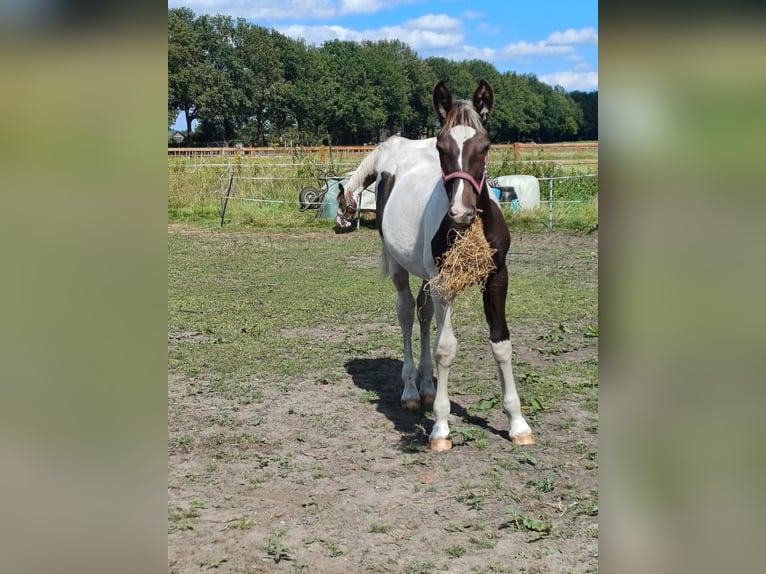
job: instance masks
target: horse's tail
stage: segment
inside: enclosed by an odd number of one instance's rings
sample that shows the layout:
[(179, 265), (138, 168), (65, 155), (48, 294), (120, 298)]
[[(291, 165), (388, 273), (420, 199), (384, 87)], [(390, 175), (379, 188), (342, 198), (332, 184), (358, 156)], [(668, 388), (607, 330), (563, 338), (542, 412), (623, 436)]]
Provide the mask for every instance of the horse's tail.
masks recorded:
[(350, 196), (357, 198), (357, 194), (370, 185), (376, 179), (377, 175), (376, 165), (380, 154), (381, 146), (377, 146), (374, 150), (365, 156), (357, 168), (344, 187), (348, 198)]
[(365, 156), (357, 168), (344, 187), (347, 194), (353, 194), (354, 198), (357, 199), (357, 194), (374, 182), (379, 172), (378, 163), (384, 153), (393, 148), (397, 147), (407, 139), (399, 136), (392, 136), (375, 147), (372, 152)]

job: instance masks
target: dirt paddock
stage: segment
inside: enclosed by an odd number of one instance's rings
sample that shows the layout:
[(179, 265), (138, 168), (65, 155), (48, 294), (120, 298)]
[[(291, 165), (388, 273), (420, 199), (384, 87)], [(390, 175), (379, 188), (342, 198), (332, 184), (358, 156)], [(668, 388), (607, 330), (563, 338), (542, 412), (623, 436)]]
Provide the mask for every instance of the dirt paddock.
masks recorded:
[[(531, 289), (568, 307), (509, 309), (517, 383), (538, 444), (521, 448), (508, 441), (507, 420), (501, 409), (496, 371), (487, 345), (479, 297), (468, 301), (477, 314), (455, 329), (460, 346), (451, 388), (453, 450), (435, 454), (426, 448), (433, 413), (404, 411), (399, 405), (402, 361), (391, 286), (381, 282), (380, 293), (368, 291), (369, 309), (362, 303), (354, 308), (352, 320), (333, 322), (332, 294), (293, 303), (269, 269), (270, 250), (295, 253), (317, 241), (323, 245), (317, 257), (349, 273), (333, 291), (358, 292), (353, 281), (362, 274), (375, 286), (377, 241), (373, 232), (349, 238), (232, 237), (170, 229), (168, 420), (168, 572), (443, 573), (589, 573), (598, 571), (598, 484), (597, 341), (597, 236), (531, 234), (514, 240), (511, 274), (537, 286), (510, 285), (517, 298), (532, 298)], [(295, 366), (276, 352), (242, 373), (223, 363), (229, 348), (242, 344), (232, 351), (232, 364), (261, 347), (320, 357)], [(268, 326), (272, 298), (283, 306), (326, 308), (310, 321), (299, 318)], [(257, 300), (252, 317), (233, 324), (251, 308), (224, 299), (233, 290)], [(257, 277), (258, 291), (240, 282), (241, 266), (250, 266)], [(215, 270), (207, 277), (191, 263), (207, 256)], [(312, 272), (288, 271), (295, 281), (320, 281)], [(259, 243), (239, 258), (220, 257), (220, 253), (240, 253), (239, 247)], [(221, 289), (207, 299), (193, 291), (192, 277), (202, 293)], [(296, 270), (308, 265), (296, 255)], [(552, 275), (565, 278), (550, 284)]]

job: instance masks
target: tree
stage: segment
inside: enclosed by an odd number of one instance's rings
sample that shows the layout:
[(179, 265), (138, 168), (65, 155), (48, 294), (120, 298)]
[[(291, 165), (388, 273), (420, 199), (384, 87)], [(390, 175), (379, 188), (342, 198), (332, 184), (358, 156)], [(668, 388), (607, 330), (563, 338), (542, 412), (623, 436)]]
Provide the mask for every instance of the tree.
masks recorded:
[[(481, 60), (453, 61), (443, 58), (422, 59), (406, 44), (398, 40), (356, 43), (334, 39), (317, 48), (241, 19), (224, 16), (196, 16), (187, 7), (168, 10), (168, 120), (170, 126), (182, 112), (187, 123), (187, 142), (242, 140), (251, 145), (265, 145), (276, 142), (354, 144), (374, 142), (399, 131), (407, 137), (433, 136), (438, 128), (431, 97), (433, 86), (443, 78), (457, 98), (470, 98), (479, 80), (486, 79), (495, 89), (495, 107), (487, 127), (494, 142), (549, 141), (574, 138), (597, 139), (597, 93), (566, 92), (560, 87), (552, 88), (531, 74), (499, 73), (492, 65)], [(192, 135), (192, 121), (200, 122)]]
[(198, 117), (201, 88), (197, 80), (201, 72), (202, 54), (200, 50), (197, 35), (194, 13), (188, 8), (169, 9), (168, 17), (168, 110), (181, 110), (184, 114), (187, 126), (187, 140), (191, 135), (191, 122)]
[(598, 91), (589, 92), (573, 91), (568, 94), (581, 109), (583, 117), (579, 132), (579, 139), (590, 140), (598, 140)]

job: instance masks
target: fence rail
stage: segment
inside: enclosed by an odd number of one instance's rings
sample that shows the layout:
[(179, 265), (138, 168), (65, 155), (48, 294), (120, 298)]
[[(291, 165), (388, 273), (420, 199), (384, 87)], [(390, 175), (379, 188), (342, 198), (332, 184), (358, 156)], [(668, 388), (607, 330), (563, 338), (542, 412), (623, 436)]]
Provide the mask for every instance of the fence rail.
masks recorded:
[[(264, 156), (271, 157), (290, 156), (294, 154), (319, 155), (319, 161), (323, 163), (328, 152), (342, 154), (366, 154), (373, 150), (375, 146), (299, 146), (295, 147), (222, 147), (190, 148), (168, 147), (168, 157), (203, 157), (226, 156)], [(494, 144), (491, 150), (501, 153), (513, 150), (515, 160), (519, 160), (525, 155), (542, 152), (556, 154), (568, 153), (573, 154), (598, 154), (598, 142), (571, 142), (544, 144), (528, 143)], [(593, 163), (593, 159), (571, 160), (566, 161)]]

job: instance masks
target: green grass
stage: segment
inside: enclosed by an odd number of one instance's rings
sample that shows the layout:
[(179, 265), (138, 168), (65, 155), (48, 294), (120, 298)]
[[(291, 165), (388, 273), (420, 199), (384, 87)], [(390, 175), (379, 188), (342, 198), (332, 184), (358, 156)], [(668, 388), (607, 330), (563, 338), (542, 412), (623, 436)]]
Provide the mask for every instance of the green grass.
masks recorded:
[[(334, 221), (317, 218), (318, 210), (311, 209), (301, 212), (297, 194), (306, 185), (322, 190), (322, 172), (341, 174), (356, 168), (363, 155), (339, 155), (323, 165), (314, 157), (228, 157), (168, 158), (168, 221), (213, 229), (221, 226), (222, 196), (231, 195), (225, 208), (224, 227), (230, 231), (259, 229), (280, 232), (325, 231), (334, 228)], [(554, 201), (581, 201), (585, 203), (554, 203), (554, 227), (588, 233), (598, 227), (598, 178), (577, 177), (569, 180), (555, 180), (554, 185)], [(598, 171), (596, 165), (564, 167), (555, 163), (555, 156), (537, 153), (535, 162), (514, 161), (512, 151), (500, 154), (490, 167), (490, 175), (527, 174), (543, 177), (577, 176)], [(547, 230), (549, 217), (547, 204), (542, 204), (540, 209), (513, 214), (507, 209), (506, 218), (511, 227), (525, 231)], [(541, 180), (541, 201), (548, 198), (547, 182)], [(229, 185), (231, 175), (235, 176), (230, 190)]]
[[(317, 384), (331, 384), (345, 377), (344, 363), (358, 356), (401, 359), (401, 336), (397, 329), (382, 326), (397, 326), (394, 292), (389, 280), (381, 280), (377, 267), (380, 245), (376, 230), (365, 229), (345, 235), (291, 235), (211, 233), (170, 233), (168, 237), (168, 330), (174, 344), (169, 345), (169, 367), (190, 376), (205, 375), (216, 394), (244, 405), (265, 401), (262, 380), (270, 380), (272, 387), (287, 392), (296, 381), (309, 377)], [(507, 315), (512, 333), (532, 331), (538, 334), (527, 336), (527, 344), (555, 358), (556, 353), (594, 344), (588, 330), (597, 322), (596, 257), (564, 247), (536, 251), (524, 260), (509, 254), (510, 279)], [(562, 393), (569, 392), (597, 396), (597, 362), (559, 360), (544, 368), (530, 366), (519, 360), (514, 369), (522, 399), (531, 411), (554, 404)], [(479, 291), (473, 287), (454, 301), (453, 324), (464, 353), (486, 353), (486, 325)], [(484, 399), (469, 408), (480, 417), (483, 410), (500, 409), (494, 362), (483, 360), (465, 380), (457, 364), (451, 379), (451, 391), (457, 395), (468, 393)], [(467, 430), (464, 438), (482, 449), (484, 436)], [(359, 402), (375, 402), (375, 391), (361, 391)], [(187, 438), (178, 443), (178, 449), (190, 449), (193, 444)], [(382, 328), (359, 330), (368, 324), (379, 324)], [(577, 379), (577, 384), (564, 385), (567, 378)], [(420, 281), (411, 279), (414, 290)]]

